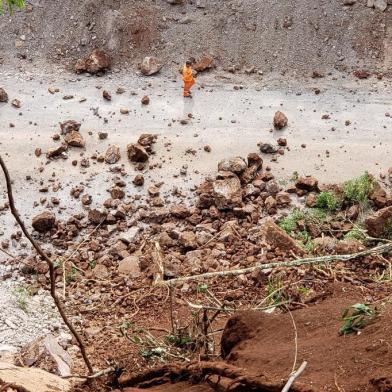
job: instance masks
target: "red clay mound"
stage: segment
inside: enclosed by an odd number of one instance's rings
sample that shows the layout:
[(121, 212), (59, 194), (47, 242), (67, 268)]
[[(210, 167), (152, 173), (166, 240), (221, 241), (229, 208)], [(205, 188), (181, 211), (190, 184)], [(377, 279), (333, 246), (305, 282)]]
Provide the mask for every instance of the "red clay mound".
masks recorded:
[[(362, 391), (392, 391), (392, 387), (388, 377), (392, 379), (392, 311), (390, 305), (386, 306), (375, 320), (358, 334), (339, 335), (338, 331), (342, 324), (339, 318), (344, 309), (356, 303), (367, 302), (356, 288), (336, 288), (332, 296), (321, 304), (292, 312), (298, 334), (298, 350), (297, 367), (306, 359), (308, 366), (300, 378), (300, 382), (311, 387), (316, 391), (343, 391), (347, 392)], [(295, 352), (294, 327), (289, 313), (272, 315), (263, 313), (245, 312), (232, 317), (228, 322), (222, 338), (222, 354), (230, 364), (247, 369), (249, 373), (263, 372), (268, 378), (277, 382), (291, 373)]]

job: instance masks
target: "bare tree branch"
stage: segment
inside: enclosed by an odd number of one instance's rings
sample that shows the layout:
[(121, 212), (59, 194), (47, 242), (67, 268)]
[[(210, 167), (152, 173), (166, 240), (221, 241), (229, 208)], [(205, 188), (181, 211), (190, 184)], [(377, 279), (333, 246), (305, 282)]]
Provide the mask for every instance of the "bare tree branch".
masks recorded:
[(45, 260), (49, 267), (50, 281), (50, 293), (63, 320), (76, 340), (80, 349), (84, 361), (89, 371), (89, 374), (93, 374), (93, 369), (87, 355), (83, 341), (71, 322), (66, 315), (62, 304), (56, 292), (55, 281), (55, 268), (52, 261), (45, 253), (37, 242), (35, 241), (27, 230), (25, 225), (20, 216), (16, 208), (13, 196), (11, 180), (9, 172), (2, 157), (0, 155), (0, 165), (2, 168), (6, 181), (9, 204), (12, 214), (19, 225), (22, 231), (40, 256)]

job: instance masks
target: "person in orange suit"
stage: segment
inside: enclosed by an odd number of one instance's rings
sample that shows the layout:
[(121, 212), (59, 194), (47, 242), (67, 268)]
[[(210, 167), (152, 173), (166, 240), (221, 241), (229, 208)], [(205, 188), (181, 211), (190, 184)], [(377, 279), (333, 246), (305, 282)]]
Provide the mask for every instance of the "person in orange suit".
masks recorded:
[(184, 83), (183, 96), (186, 97), (192, 98), (192, 96), (190, 90), (195, 83), (195, 80), (193, 76), (193, 72), (190, 61), (186, 61), (182, 71), (182, 78)]

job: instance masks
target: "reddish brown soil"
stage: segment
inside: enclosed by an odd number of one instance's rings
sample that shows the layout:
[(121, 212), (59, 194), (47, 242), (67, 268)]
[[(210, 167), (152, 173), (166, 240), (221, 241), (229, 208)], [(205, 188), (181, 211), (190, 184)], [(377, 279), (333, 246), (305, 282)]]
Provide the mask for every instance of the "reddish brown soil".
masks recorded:
[[(342, 336), (338, 333), (342, 323), (339, 319), (343, 310), (352, 304), (369, 302), (369, 292), (362, 287), (335, 284), (330, 287), (331, 295), (322, 302), (292, 312), (298, 336), (297, 340), (298, 346), (296, 368), (306, 359), (308, 366), (292, 390), (303, 391), (343, 391), (347, 392), (370, 391), (386, 392), (391, 390), (392, 360), (391, 352), (392, 344), (392, 310), (388, 302), (378, 301), (379, 316), (359, 333)], [(295, 354), (295, 331), (290, 313), (267, 314), (262, 312), (244, 311), (237, 314), (228, 320), (222, 337), (221, 350), (226, 362), (221, 362), (222, 367), (231, 366), (244, 372), (249, 379), (259, 379), (268, 380), (268, 384), (275, 386), (267, 389), (251, 389), (262, 391), (280, 391), (292, 370)], [(185, 383), (177, 368), (176, 376), (165, 374), (167, 383), (149, 388), (154, 391), (201, 391), (222, 390), (222, 381), (217, 389), (212, 389), (211, 385), (194, 385)], [(165, 378), (160, 376), (150, 380), (151, 384), (164, 382)], [(123, 390), (127, 392), (142, 390), (128, 385)], [(211, 384), (211, 379), (204, 378), (198, 381), (206, 380)], [(176, 377), (183, 380), (176, 384)], [(239, 391), (244, 389), (234, 388)]]

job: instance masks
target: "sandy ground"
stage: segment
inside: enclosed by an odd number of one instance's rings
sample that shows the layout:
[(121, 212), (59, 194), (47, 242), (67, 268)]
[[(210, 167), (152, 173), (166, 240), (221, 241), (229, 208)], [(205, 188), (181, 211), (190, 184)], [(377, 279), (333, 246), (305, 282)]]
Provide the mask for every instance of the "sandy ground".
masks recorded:
[[(90, 159), (91, 166), (87, 169), (72, 166), (71, 160), (91, 156), (93, 152), (104, 153), (109, 144), (119, 144), (123, 156), (120, 162), (128, 174), (125, 180), (129, 185), (126, 189), (129, 195), (139, 192), (144, 196), (149, 183), (164, 180), (163, 190), (168, 193), (175, 185), (186, 191), (216, 169), (217, 162), (223, 158), (258, 151), (257, 142), (273, 142), (279, 137), (286, 137), (290, 150), (273, 162), (270, 155), (265, 155), (265, 162), (271, 166), (283, 185), (296, 171), (300, 174), (311, 174), (326, 182), (340, 182), (360, 174), (367, 170), (378, 176), (392, 166), (392, 119), (384, 114), (391, 110), (388, 83), (374, 79), (363, 81), (330, 76), (320, 80), (282, 82), (277, 78), (267, 81), (260, 79), (248, 79), (241, 89), (235, 89), (237, 76), (207, 75), (200, 76), (193, 100), (182, 98), (180, 78), (155, 77), (145, 78), (114, 74), (98, 78), (69, 74), (32, 76), (25, 72), (17, 75), (5, 71), (1, 77), (2, 85), (8, 92), (10, 99), (18, 98), (23, 105), (19, 110), (9, 104), (0, 104), (0, 150), (8, 165), (14, 181), (17, 204), (26, 220), (46, 207), (33, 208), (33, 203), (43, 197), (58, 197), (62, 200), (58, 211), (64, 219), (74, 212), (81, 210), (81, 202), (69, 197), (71, 187), (83, 183), (93, 197), (93, 205), (100, 205), (107, 197), (113, 175), (109, 165), (98, 163)], [(145, 172), (146, 186), (139, 191), (130, 183), (136, 171), (126, 158), (126, 145), (137, 140), (140, 133), (158, 133), (159, 137), (153, 162), (161, 163), (163, 167)], [(69, 159), (48, 163), (44, 155), (37, 159), (33, 153), (37, 146), (44, 151), (58, 144), (51, 137), (60, 131), (58, 123), (68, 119), (75, 119), (82, 123), (81, 131), (86, 141), (86, 151), (74, 147), (69, 153)], [(281, 110), (289, 117), (289, 126), (283, 131), (272, 131), (272, 119), (276, 110)], [(14, 230), (10, 213), (0, 214), (0, 239), (5, 238)], [(37, 188), (59, 182), (62, 188), (57, 192), (40, 193)], [(111, 91), (113, 98), (110, 103), (102, 99), (102, 89)], [(149, 106), (141, 106), (140, 99), (147, 94), (151, 100)], [(188, 112), (194, 116), (186, 126), (177, 121), (188, 117)], [(109, 132), (108, 138), (102, 141), (98, 139), (98, 131)], [(53, 95), (47, 91), (50, 86), (59, 88), (60, 92)], [(119, 85), (127, 91), (121, 95), (114, 94)], [(130, 108), (129, 116), (120, 114), (120, 108)], [(181, 175), (180, 169), (187, 164), (187, 176)], [(212, 153), (203, 150), (204, 145), (211, 145)], [(188, 149), (196, 149), (196, 155), (186, 154)], [(330, 114), (330, 120), (322, 120), (322, 114)], [(318, 96), (313, 92), (316, 86), (322, 91)], [(5, 193), (1, 192), (0, 204), (5, 201)], [(74, 99), (64, 100), (64, 95), (73, 95)], [(44, 167), (43, 173), (37, 171), (40, 166)], [(351, 121), (351, 125), (345, 126), (345, 120)], [(98, 108), (99, 117), (93, 113)]]

